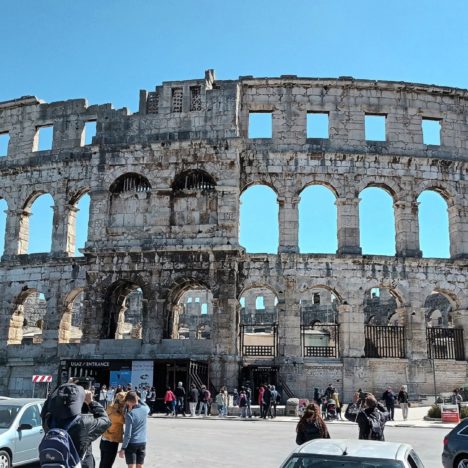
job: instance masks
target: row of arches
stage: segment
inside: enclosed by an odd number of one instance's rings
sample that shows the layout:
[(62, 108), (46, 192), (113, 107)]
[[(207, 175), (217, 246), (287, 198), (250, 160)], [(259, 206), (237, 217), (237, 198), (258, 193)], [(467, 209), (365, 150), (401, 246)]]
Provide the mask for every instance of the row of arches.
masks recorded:
[[(188, 283), (174, 294), (166, 305), (164, 338), (177, 340), (214, 338), (212, 334), (216, 309), (212, 291), (201, 284)], [(102, 323), (93, 325), (100, 327), (100, 339), (142, 339), (148, 301), (143, 290), (138, 284), (125, 280), (114, 282), (107, 290), (103, 302)], [(274, 329), (280, 320), (280, 311), (277, 293), (268, 286), (256, 286), (245, 289), (238, 299), (239, 305), (237, 324), (246, 336), (244, 344), (253, 346), (273, 339)], [(25, 288), (14, 301), (9, 325), (8, 344), (41, 343), (43, 331), (47, 324), (48, 299), (43, 292), (32, 288)], [(311, 342), (322, 337), (317, 331), (340, 323), (338, 306), (344, 303), (343, 299), (333, 290), (321, 286), (304, 289), (297, 294), (301, 326), (309, 331), (307, 339)], [(364, 294), (362, 305), (365, 325), (404, 325), (399, 309), (403, 305), (396, 292), (388, 288), (372, 288)], [(60, 315), (58, 338), (59, 343), (81, 343), (86, 311), (84, 288), (77, 288), (66, 295)], [(427, 327), (453, 328), (454, 300), (443, 292), (434, 290), (424, 301), (425, 322)]]
[[(336, 196), (332, 189), (323, 185), (314, 185), (306, 187), (301, 193), (299, 205), (298, 238), (300, 253), (335, 253), (337, 249), (337, 219)], [(277, 253), (279, 244), (279, 209), (276, 192), (267, 185), (256, 185), (248, 188), (241, 196), (240, 221), (240, 243), (249, 253)], [(387, 190), (377, 187), (368, 187), (359, 194), (359, 221), (360, 243), (363, 254), (396, 255), (396, 234), (394, 208), (394, 200)], [(449, 222), (447, 201), (436, 190), (425, 190), (418, 196), (419, 236), (421, 249), (424, 257), (433, 257), (450, 258)]]

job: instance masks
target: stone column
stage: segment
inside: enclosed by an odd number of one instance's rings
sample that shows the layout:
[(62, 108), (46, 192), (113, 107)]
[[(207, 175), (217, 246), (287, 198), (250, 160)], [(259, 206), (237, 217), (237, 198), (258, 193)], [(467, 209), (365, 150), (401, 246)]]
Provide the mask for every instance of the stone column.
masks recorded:
[(106, 229), (108, 221), (108, 206), (110, 194), (107, 190), (91, 191), (90, 194), (90, 202), (88, 236), (88, 243), (92, 244), (98, 242), (103, 242), (107, 239), (106, 233)]
[(396, 256), (401, 257), (421, 257), (422, 253), (420, 249), (419, 240), (418, 202), (405, 200), (394, 202), (395, 229), (396, 237)]
[(459, 204), (451, 203), (448, 207), (449, 228), (450, 238), (450, 252), (451, 258), (468, 258), (468, 208), (464, 206), (460, 206)]
[(337, 198), (335, 203), (337, 207), (337, 224), (338, 246), (337, 254), (352, 254), (361, 255), (362, 251), (360, 244), (359, 217), (359, 198)]
[(427, 350), (426, 323), (425, 318), (425, 310), (421, 307), (401, 307), (397, 309), (397, 313), (400, 315), (400, 319), (405, 326), (406, 342), (406, 354), (408, 359), (415, 360), (427, 359), (428, 355)]
[(29, 228), (29, 218), (32, 214), (26, 210), (6, 210), (7, 216), (6, 222), (5, 239), (3, 259), (6, 259), (19, 254), (27, 253)]
[(298, 241), (298, 205), (301, 197), (278, 197), (279, 211), (279, 244), (278, 253), (295, 253), (299, 252)]
[(365, 338), (364, 329), (364, 315), (362, 305), (340, 304), (338, 308), (339, 336), (339, 354), (341, 358), (357, 358), (364, 357)]
[(57, 347), (59, 335), (60, 319), (62, 315), (62, 307), (61, 298), (62, 300), (61, 288), (57, 286), (57, 284), (52, 283), (50, 288), (55, 294), (45, 297), (47, 306), (46, 313), (43, 320), (42, 335), (42, 347), (50, 349), (56, 349)]
[(458, 309), (452, 313), (453, 323), (454, 327), (463, 329), (463, 337), (464, 345), (465, 359), (468, 359), (468, 309)]
[(287, 357), (297, 357), (302, 356), (301, 341), (301, 322), (299, 302), (296, 296), (296, 281), (294, 277), (289, 276), (284, 278), (284, 290), (283, 294), (279, 294), (277, 307), (278, 311), (278, 353), (280, 358)]
[(55, 255), (67, 255), (67, 248), (68, 214), (68, 210), (66, 206), (60, 201), (53, 206), (53, 220), (52, 241), (52, 245), (51, 252)]

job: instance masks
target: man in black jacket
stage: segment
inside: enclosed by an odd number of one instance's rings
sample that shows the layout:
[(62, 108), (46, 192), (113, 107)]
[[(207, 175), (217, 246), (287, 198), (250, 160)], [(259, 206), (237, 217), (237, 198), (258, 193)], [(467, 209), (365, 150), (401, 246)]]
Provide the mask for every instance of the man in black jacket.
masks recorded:
[(389, 414), (390, 420), (394, 420), (395, 403), (396, 397), (395, 393), (393, 392), (391, 387), (387, 387), (386, 391), (384, 392), (382, 396), (382, 400), (384, 400), (387, 410)]
[(178, 386), (175, 390), (176, 402), (175, 416), (177, 416), (180, 412), (184, 417), (186, 416), (185, 409), (185, 399), (186, 393), (184, 388), (182, 382), (178, 382)]
[(71, 421), (75, 420), (69, 428), (68, 432), (79, 455), (82, 461), (81, 464), (82, 468), (95, 468), (94, 458), (92, 454), (92, 442), (102, 435), (112, 424), (103, 406), (94, 400), (92, 392), (74, 384), (69, 383), (60, 386), (53, 392), (44, 404), (41, 415), (43, 428), (47, 431), (50, 428), (61, 428), (68, 427)]
[[(389, 419), (389, 415), (381, 404), (377, 402), (376, 398), (372, 394), (368, 394), (365, 399), (361, 408), (356, 418), (359, 428), (359, 439), (371, 439), (384, 441), (384, 434), (383, 434), (385, 422)], [(371, 433), (372, 429), (371, 422), (372, 420), (380, 422), (380, 431), (381, 433), (378, 438), (372, 436)]]

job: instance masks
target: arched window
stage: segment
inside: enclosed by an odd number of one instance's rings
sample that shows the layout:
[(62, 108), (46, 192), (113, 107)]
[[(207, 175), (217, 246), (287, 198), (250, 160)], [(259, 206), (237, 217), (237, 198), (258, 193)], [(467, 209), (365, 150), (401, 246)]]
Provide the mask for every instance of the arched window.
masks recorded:
[(52, 244), (53, 213), (54, 201), (50, 194), (43, 194), (35, 199), (29, 209), (26, 205), (25, 212), (30, 211), (30, 215), (23, 215), (20, 240), (28, 245), (27, 250), (27, 254), (36, 253), (50, 252)]
[(144, 176), (134, 173), (129, 173), (121, 176), (111, 185), (110, 189), (111, 193), (115, 195), (120, 194), (127, 193), (146, 193), (151, 191), (151, 186), (148, 180)]
[(450, 256), (449, 224), (446, 200), (438, 193), (432, 190), (426, 190), (421, 193), (418, 198), (419, 206), (419, 226), (420, 230), (419, 234), (420, 244), (420, 248), (423, 253), (423, 257), (449, 258)]
[(240, 210), (240, 243), (249, 253), (277, 253), (279, 241), (278, 218), (278, 206), (276, 193), (269, 187), (265, 185), (256, 185), (249, 188), (243, 192), (240, 199), (241, 203)]
[(7, 202), (3, 199), (0, 198), (0, 257), (2, 256), (4, 252), (5, 238), (6, 227), (7, 213), (8, 207)]
[(395, 255), (395, 224), (393, 206), (393, 198), (383, 189), (375, 187), (370, 187), (363, 190), (360, 194), (359, 216), (360, 222), (360, 232), (361, 246), (363, 254), (384, 255)]
[(71, 292), (67, 297), (65, 301), (65, 306), (59, 327), (59, 338), (58, 336), (59, 343), (78, 343), (81, 341), (84, 315), (85, 310), (84, 303), (84, 293), (82, 289), (78, 289)]
[(335, 203), (336, 198), (332, 191), (326, 187), (321, 185), (313, 185), (305, 188), (301, 193), (299, 207), (299, 248), (301, 253), (336, 253), (337, 247), (337, 212)]
[(389, 289), (376, 287), (371, 289), (366, 293), (364, 305), (364, 319), (366, 324), (371, 325), (379, 325), (383, 326), (390, 325), (398, 325), (398, 319), (396, 312), (398, 304), (394, 296)]
[(172, 185), (172, 189), (175, 191), (182, 191), (186, 190), (191, 191), (211, 191), (215, 190), (216, 184), (214, 180), (207, 172), (200, 170), (189, 170), (181, 173), (176, 176)]
[(79, 249), (84, 248), (88, 235), (89, 216), (90, 204), (90, 197), (88, 193), (84, 193), (77, 198), (71, 201), (72, 208), (69, 212), (68, 226), (67, 233), (67, 251), (70, 255), (77, 256), (83, 256)]

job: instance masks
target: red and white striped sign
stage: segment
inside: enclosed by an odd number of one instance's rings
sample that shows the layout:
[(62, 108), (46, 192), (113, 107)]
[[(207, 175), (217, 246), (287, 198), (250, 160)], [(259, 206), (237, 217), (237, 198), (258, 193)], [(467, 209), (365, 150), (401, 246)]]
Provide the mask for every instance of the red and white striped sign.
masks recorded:
[(33, 375), (32, 378), (32, 382), (35, 383), (43, 382), (47, 383), (52, 382), (52, 375)]

